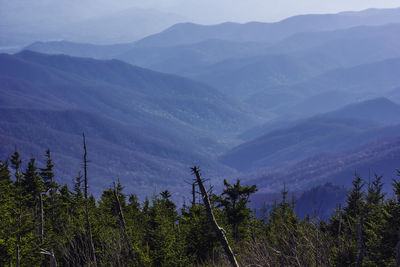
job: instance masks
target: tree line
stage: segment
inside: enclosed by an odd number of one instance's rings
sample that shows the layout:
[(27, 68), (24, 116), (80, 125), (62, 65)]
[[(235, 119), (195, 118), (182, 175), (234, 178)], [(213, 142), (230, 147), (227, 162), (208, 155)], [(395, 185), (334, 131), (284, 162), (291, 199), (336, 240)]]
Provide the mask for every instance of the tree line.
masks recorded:
[[(45, 166), (38, 167), (34, 158), (30, 159), (22, 170), (23, 163), (18, 152), (14, 152), (8, 159), (0, 162), (0, 266), (229, 266), (232, 262), (220, 237), (224, 236), (239, 266), (400, 266), (400, 181), (393, 179), (393, 198), (387, 197), (382, 189), (382, 177), (377, 175), (368, 183), (356, 174), (343, 207), (339, 206), (328, 220), (322, 221), (312, 215), (300, 220), (294, 212), (296, 202), (288, 197), (288, 191), (283, 188), (281, 200), (277, 201), (267, 210), (251, 210), (248, 205), (252, 194), (257, 191), (256, 185), (243, 186), (238, 179), (233, 184), (224, 180), (224, 190), (219, 194), (214, 193), (211, 186), (207, 189), (203, 184), (198, 168), (193, 168), (195, 176), (191, 190), (192, 202), (178, 207), (171, 199), (171, 193), (166, 190), (140, 202), (135, 194), (126, 194), (121, 183), (117, 180), (96, 199), (88, 193), (88, 177), (86, 165), (86, 143), (85, 150), (83, 176), (80, 172), (73, 180), (72, 186), (55, 183), (54, 167), (49, 149), (45, 154)], [(204, 199), (205, 192), (207, 201), (196, 201), (199, 195)], [(215, 226), (210, 221), (209, 210), (215, 220)]]

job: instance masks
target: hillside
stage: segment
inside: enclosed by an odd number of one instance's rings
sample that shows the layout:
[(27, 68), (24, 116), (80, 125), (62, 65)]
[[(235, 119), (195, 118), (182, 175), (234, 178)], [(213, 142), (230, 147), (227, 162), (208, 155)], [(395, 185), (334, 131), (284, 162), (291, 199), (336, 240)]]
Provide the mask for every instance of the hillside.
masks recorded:
[[(179, 131), (192, 130), (196, 129), (202, 135), (211, 135), (217, 133), (228, 133), (236, 128), (244, 127), (252, 121), (245, 113), (246, 109), (237, 102), (219, 92), (215, 89), (198, 82), (176, 76), (168, 75), (137, 67), (116, 60), (102, 61), (64, 56), (51, 56), (25, 51), (14, 56), (6, 55), (1, 55), (0, 76), (20, 80), (24, 80), (34, 84), (34, 89), (30, 90), (33, 97), (48, 95), (56, 98), (61, 104), (60, 108), (73, 107), (98, 112), (117, 120), (132, 123), (137, 123), (157, 125)], [(16, 93), (15, 88), (3, 88), (3, 92)]]
[(0, 112), (2, 115), (0, 121), (0, 145), (2, 149), (0, 157), (4, 158), (11, 154), (16, 149), (21, 153), (25, 162), (32, 156), (38, 158), (40, 164), (44, 164), (42, 161), (45, 149), (51, 148), (55, 163), (59, 166), (56, 171), (56, 181), (69, 183), (71, 178), (76, 176), (81, 169), (82, 157), (82, 132), (86, 133), (88, 146), (88, 155), (90, 160), (89, 173), (92, 181), (91, 186), (91, 192), (98, 193), (106, 186), (110, 186), (113, 180), (120, 179), (130, 191), (134, 191), (142, 198), (157, 186), (167, 187), (176, 194), (183, 191), (182, 182), (189, 173), (188, 166), (201, 165), (214, 177), (220, 175), (234, 172), (192, 149), (193, 144), (180, 140), (158, 128), (148, 128), (123, 124), (99, 115), (79, 110), (65, 110), (67, 111), (12, 108), (1, 108)]
[[(400, 111), (400, 105), (386, 98), (376, 98), (368, 100), (355, 102), (344, 106), (343, 107), (330, 112), (316, 115), (321, 118), (351, 118), (363, 120), (375, 121), (376, 123), (388, 125), (393, 124), (400, 124), (400, 118), (398, 115)], [(247, 141), (254, 139), (274, 130), (279, 130), (277, 129), (293, 126), (301, 122), (292, 116), (282, 116), (271, 120), (266, 123), (256, 126), (247, 130), (239, 135), (242, 140)], [(332, 92), (325, 95), (330, 97), (331, 101), (336, 97), (340, 97), (344, 95)], [(341, 105), (343, 105), (347, 102), (342, 100)], [(327, 104), (323, 102), (324, 107), (325, 109)], [(395, 92), (389, 95), (395, 96)]]
[[(393, 137), (380, 140), (365, 144), (356, 148), (340, 152), (326, 152), (315, 155), (281, 168), (267, 168), (259, 170), (248, 177), (247, 183), (255, 183), (260, 185), (264, 192), (275, 192), (281, 188), (285, 182), (289, 190), (293, 190), (306, 189), (316, 185), (328, 182), (349, 187), (354, 177), (355, 172), (367, 179), (375, 174), (384, 176), (384, 190), (389, 192), (392, 180), (396, 175), (395, 171), (399, 164), (400, 158), (400, 141), (399, 137)], [(399, 132), (398, 127), (391, 130)]]
[(311, 118), (289, 123), (287, 126), (280, 129), (272, 130), (259, 137), (239, 145), (223, 155), (220, 159), (223, 163), (242, 171), (253, 170), (267, 166), (283, 165), (291, 161), (298, 160), (319, 153), (326, 151), (332, 152), (350, 149), (371, 141), (398, 135), (397, 126), (395, 128), (385, 125), (396, 125), (400, 124), (400, 119), (398, 115), (400, 111), (400, 106), (386, 99), (380, 98), (350, 105), (336, 111)]
[(377, 98), (369, 100), (351, 104), (344, 107), (335, 111), (320, 115), (326, 117), (354, 118), (375, 121), (383, 124), (388, 125), (400, 124), (400, 116), (398, 116), (400, 113), (400, 105), (391, 101), (386, 98)]
[(45, 53), (109, 59), (116, 58), (129, 63), (164, 72), (182, 75), (206, 82), (217, 88), (223, 89), (226, 93), (241, 96), (247, 91), (247, 95), (276, 86), (289, 85), (312, 77), (332, 69), (343, 67), (349, 67), (381, 60), (400, 55), (397, 48), (400, 43), (400, 24), (388, 24), (377, 26), (361, 26), (331, 31), (305, 32), (297, 33), (277, 43), (253, 42), (241, 42), (236, 40), (207, 39), (191, 44), (183, 44), (159, 47), (151, 46), (138, 46), (134, 43), (105, 46), (64, 42), (37, 43), (30, 45), (25, 49)]
[(297, 34), (283, 41), (272, 45), (264, 50), (258, 55), (239, 58), (231, 58), (183, 73), (187, 76), (198, 80), (202, 80), (215, 87), (222, 89), (225, 93), (241, 97), (248, 96), (248, 102), (259, 100), (258, 106), (268, 107), (261, 102), (267, 100), (268, 96), (274, 97), (278, 93), (285, 94), (284, 88), (302, 82), (338, 68), (349, 68), (359, 65), (368, 64), (387, 59), (400, 56), (398, 48), (400, 41), (400, 24), (390, 24), (381, 26), (362, 26), (343, 30)]
[[(188, 173), (188, 166), (200, 164), (207, 168), (214, 177), (222, 173), (232, 173), (229, 169), (213, 161), (213, 155), (222, 150), (233, 141), (233, 132), (252, 123), (252, 118), (244, 112), (239, 103), (235, 102), (213, 88), (188, 79), (156, 72), (132, 66), (116, 60), (103, 61), (65, 56), (51, 56), (27, 51), (14, 55), (0, 54), (0, 102), (2, 106), (1, 133), (2, 152), (1, 157), (7, 157), (17, 147), (25, 160), (34, 154), (39, 159), (46, 148), (52, 149), (60, 166), (60, 179), (74, 176), (80, 167), (81, 157), (81, 135), (84, 130), (87, 136), (93, 162), (91, 172), (98, 182), (95, 187), (99, 188), (110, 182), (117, 175), (128, 184), (129, 188), (137, 188), (140, 194), (149, 194), (155, 184), (163, 184), (180, 188)], [(114, 167), (107, 167), (112, 161)], [(137, 180), (131, 181), (132, 176)]]
[(265, 166), (270, 166), (276, 164), (282, 164), (314, 154), (323, 151), (336, 151), (348, 148), (378, 137), (373, 135), (371, 131), (380, 133), (382, 135), (396, 135), (390, 131), (376, 130), (378, 127), (377, 123), (352, 119), (320, 119), (314, 118), (285, 129), (276, 130), (249, 142), (242, 144), (228, 152), (221, 157), (221, 162), (242, 171), (259, 168)]
[[(302, 118), (312, 116), (321, 113), (329, 112), (348, 104), (359, 101), (380, 97), (390, 97), (391, 92), (400, 85), (399, 58), (394, 58), (347, 68), (340, 68), (326, 72), (302, 82), (287, 86), (283, 86), (257, 93), (247, 99), (246, 103), (250, 105), (257, 106), (261, 109), (268, 110), (281, 115), (293, 116), (296, 118)], [(264, 103), (275, 103), (279, 100), (279, 105), (273, 105), (269, 106)], [(273, 94), (276, 92), (280, 92), (280, 94)]]
[(61, 54), (68, 55), (76, 57), (85, 57), (97, 59), (109, 59), (113, 58), (122, 53), (129, 50), (133, 47), (132, 43), (109, 45), (100, 45), (71, 42), (72, 41), (51, 41), (47, 42), (39, 41), (26, 46), (23, 50), (27, 50), (47, 54)]

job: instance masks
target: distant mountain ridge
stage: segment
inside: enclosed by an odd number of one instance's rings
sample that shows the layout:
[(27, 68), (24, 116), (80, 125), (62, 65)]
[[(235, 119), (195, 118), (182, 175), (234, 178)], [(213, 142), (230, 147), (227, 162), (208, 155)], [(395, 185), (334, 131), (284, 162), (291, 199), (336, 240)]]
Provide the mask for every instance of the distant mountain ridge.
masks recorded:
[[(234, 148), (220, 157), (221, 162), (227, 165), (242, 171), (254, 170), (268, 166), (281, 165), (285, 163), (302, 159), (317, 153), (327, 151), (332, 152), (336, 152), (356, 147), (369, 142), (396, 136), (400, 135), (400, 105), (394, 103), (386, 99), (381, 98), (356, 104), (353, 104), (336, 111), (300, 121), (290, 124), (286, 127), (269, 132), (264, 135), (250, 141), (244, 143)], [(397, 125), (395, 126), (385, 126), (387, 125)]]
[[(137, 119), (143, 118), (145, 123), (147, 115), (154, 116), (153, 120), (162, 123), (166, 119), (179, 124), (188, 124), (193, 126), (207, 123), (208, 130), (225, 131), (221, 126), (221, 122), (228, 123), (229, 118), (233, 118), (231, 126), (236, 128), (240, 125), (236, 119), (246, 115), (240, 111), (240, 104), (210, 87), (200, 83), (176, 76), (159, 73), (130, 65), (116, 60), (102, 61), (91, 59), (75, 58), (67, 56), (52, 56), (26, 51), (13, 56), (7, 55), (1, 55), (0, 76), (28, 80), (35, 83), (53, 85), (57, 87), (70, 87), (65, 93), (60, 89), (48, 94), (62, 94), (59, 98), (69, 96), (63, 100), (66, 105), (76, 102), (83, 106), (83, 99), (78, 95), (88, 98), (87, 94), (78, 87), (85, 87), (86, 92), (91, 92), (98, 102), (106, 108), (112, 108), (113, 112), (107, 113), (115, 119), (118, 115), (120, 120), (126, 116), (127, 112), (135, 112)], [(230, 112), (222, 110), (229, 107), (233, 115), (226, 117)], [(40, 90), (54, 90), (43, 85)], [(98, 108), (88, 103), (87, 108)], [(242, 123), (249, 123), (248, 119), (244, 119)], [(101, 98), (108, 99), (107, 104)], [(176, 107), (185, 107), (185, 109), (180, 109)], [(132, 120), (131, 117), (124, 120)]]
[[(384, 176), (384, 190), (390, 193), (392, 180), (396, 175), (396, 168), (398, 168), (400, 159), (400, 137), (396, 137), (383, 139), (384, 140), (370, 142), (356, 148), (336, 153), (327, 152), (318, 154), (286, 166), (279, 168), (266, 168), (258, 171), (248, 176), (246, 182), (258, 184), (262, 190), (259, 192), (276, 192), (281, 188), (284, 182), (289, 190), (307, 189), (317, 185), (329, 182), (347, 187), (349, 188), (356, 172), (365, 179), (375, 174)], [(393, 131), (399, 131), (399, 127), (393, 129)]]
[[(349, 119), (353, 118), (361, 120), (371, 120), (384, 125), (400, 124), (400, 117), (397, 115), (400, 114), (400, 105), (386, 98), (381, 97), (357, 102), (346, 105), (339, 109), (329, 112), (317, 115), (315, 117), (326, 118), (347, 118)], [(297, 124), (301, 121), (307, 120), (307, 118), (299, 121), (292, 117), (286, 116), (281, 119), (277, 118), (266, 123), (247, 130), (243, 133), (240, 134), (240, 138), (247, 141), (254, 139), (274, 130), (291, 127)]]
[[(155, 46), (139, 46), (134, 43), (119, 46), (95, 47), (84, 45), (79, 50), (79, 44), (54, 43), (32, 45), (29, 49), (52, 53), (69, 53), (83, 56), (104, 57), (108, 58), (115, 57), (121, 60), (160, 71), (181, 75), (204, 82), (220, 90), (226, 94), (243, 100), (261, 114), (279, 114), (287, 111), (299, 110), (303, 117), (336, 109), (342, 100), (346, 104), (359, 100), (359, 95), (349, 90), (343, 90), (340, 85), (333, 87), (337, 82), (329, 77), (334, 70), (342, 71), (347, 84), (351, 75), (346, 74), (353, 67), (365, 64), (374, 64), (380, 61), (400, 57), (400, 25), (391, 15), (366, 25), (352, 25), (348, 28), (308, 32), (297, 32), (281, 41), (271, 43), (245, 42), (234, 40), (208, 39), (195, 43), (159, 47)], [(395, 14), (400, 9), (369, 11), (365, 14), (357, 16), (357, 20), (373, 17), (381, 12)], [(293, 87), (302, 87), (302, 84), (315, 92), (303, 94), (304, 89), (298, 90)], [(392, 74), (397, 75), (395, 69), (389, 72), (388, 81), (393, 80)], [(375, 94), (363, 99), (383, 96), (389, 96), (385, 94)], [(299, 16), (299, 20), (307, 20), (307, 16)], [(311, 108), (316, 102), (320, 102), (319, 107)], [(316, 82), (317, 75), (321, 78), (321, 82)], [(382, 26), (380, 22), (391, 22)], [(383, 85), (375, 82), (376, 87)], [(373, 88), (368, 83), (367, 87)]]
[(78, 57), (88, 57), (96, 59), (108, 59), (113, 58), (120, 54), (130, 50), (135, 45), (132, 43), (109, 45), (98, 45), (87, 43), (79, 43), (68, 41), (56, 41), (48, 42), (38, 41), (27, 46), (22, 50), (29, 50), (41, 53), (50, 54), (63, 54)]
[(251, 22), (243, 24), (233, 23), (228, 22), (220, 24), (207, 26), (190, 23), (185, 23), (177, 24), (160, 33), (146, 37), (135, 43), (140, 46), (169, 46), (173, 45), (194, 43), (209, 39), (236, 40), (236, 41), (273, 42), (283, 39), (297, 32), (303, 32), (322, 31), (353, 27), (360, 25), (379, 25), (396, 22), (400, 22), (400, 8), (395, 9), (385, 9), (375, 10), (372, 15), (370, 10), (351, 13), (347, 13), (312, 15), (301, 15), (288, 18), (278, 22), (272, 23)]
[[(66, 40), (74, 42), (102, 44), (124, 43), (131, 42), (142, 38), (150, 34), (159, 32), (176, 23), (187, 21), (183, 16), (167, 12), (162, 12), (154, 9), (132, 8), (121, 10), (114, 9), (100, 15), (97, 11), (90, 14), (70, 9), (74, 7), (84, 10), (88, 7), (88, 2), (78, 4), (67, 2), (63, 3), (59, 2), (49, 2), (46, 4), (26, 1), (25, 3), (12, 1), (3, 7), (2, 18), (0, 21), (0, 30), (2, 34), (0, 41), (0, 49), (9, 46), (20, 47), (36, 41), (53, 41)], [(32, 14), (32, 10), (36, 10), (37, 14)]]

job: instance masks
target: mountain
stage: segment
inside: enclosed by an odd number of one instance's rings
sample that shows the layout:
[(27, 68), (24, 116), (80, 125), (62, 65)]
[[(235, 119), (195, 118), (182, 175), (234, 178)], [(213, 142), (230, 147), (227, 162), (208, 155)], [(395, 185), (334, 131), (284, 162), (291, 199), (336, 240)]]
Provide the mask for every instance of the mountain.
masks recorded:
[(0, 108), (0, 133), (1, 159), (7, 158), (16, 149), (20, 152), (25, 162), (32, 156), (36, 157), (40, 165), (44, 166), (43, 155), (45, 149), (50, 148), (55, 162), (56, 180), (65, 183), (70, 183), (71, 179), (76, 176), (81, 169), (82, 157), (82, 131), (86, 134), (88, 150), (91, 192), (100, 193), (105, 187), (110, 186), (113, 180), (120, 179), (130, 192), (134, 192), (142, 197), (154, 190), (154, 186), (162, 186), (176, 192), (182, 192), (184, 187), (182, 183), (189, 174), (189, 167), (196, 164), (205, 167), (207, 173), (213, 173), (213, 178), (219, 175), (233, 173), (230, 169), (197, 152), (191, 143), (180, 140), (158, 128), (147, 128), (124, 124), (100, 115), (80, 110), (61, 110), (14, 108)]
[(211, 39), (193, 44), (181, 45), (166, 47), (138, 47), (133, 43), (109, 45), (100, 45), (77, 43), (64, 41), (44, 42), (36, 42), (23, 49), (46, 54), (63, 54), (78, 57), (88, 57), (98, 59), (110, 59), (114, 58), (132, 64), (158, 71), (163, 72), (182, 75), (186, 73), (195, 71), (211, 64), (233, 57), (242, 57), (260, 54), (271, 45), (264, 43), (248, 42), (244, 43), (240, 42), (227, 41), (216, 39)]
[[(344, 97), (335, 101), (333, 106), (339, 105), (346, 105), (338, 110), (318, 115), (319, 117), (330, 118), (354, 118), (364, 120), (370, 120), (387, 125), (394, 124), (400, 124), (400, 120), (398, 115), (400, 111), (399, 104), (385, 98), (378, 98), (361, 101), (355, 103), (345, 104), (350, 101)], [(245, 141), (249, 141), (277, 129), (292, 126), (300, 122), (292, 116), (280, 116), (272, 119), (265, 123), (246, 130), (237, 137)], [(325, 96), (330, 97), (331, 102), (335, 97), (340, 98), (342, 94), (335, 92), (328, 92)], [(329, 104), (328, 100), (322, 101), (321, 106), (325, 107)], [(391, 94), (387, 94), (394, 98), (396, 90)], [(316, 101), (314, 105), (318, 105), (318, 101)], [(333, 110), (336, 107), (332, 107)]]
[(227, 152), (220, 158), (222, 163), (242, 171), (254, 170), (264, 166), (270, 166), (276, 164), (282, 164), (308, 156), (321, 151), (338, 150), (359, 144), (359, 142), (368, 141), (372, 138), (376, 138), (369, 132), (379, 127), (376, 123), (351, 119), (327, 119), (313, 118), (286, 129), (282, 129), (273, 131), (253, 140), (240, 145)]
[[(333, 61), (337, 55), (342, 62), (349, 64), (355, 60), (360, 64), (380, 59), (392, 57), (398, 54), (393, 45), (399, 42), (400, 23), (396, 22), (380, 25), (364, 25), (341, 29), (327, 31), (309, 32), (302, 32), (294, 34), (283, 40), (272, 44), (268, 49), (267, 53), (280, 54), (284, 54), (302, 51), (309, 51), (309, 53), (323, 54), (326, 58), (330, 54)], [(378, 51), (372, 50), (378, 47), (382, 48)], [(352, 55), (350, 58), (344, 55)], [(364, 54), (364, 58), (359, 56)]]
[[(62, 102), (62, 108), (79, 108), (83, 107), (87, 110), (104, 114), (114, 119), (121, 121), (143, 125), (156, 125), (167, 128), (178, 133), (188, 131), (198, 136), (214, 135), (218, 133), (229, 134), (236, 129), (244, 127), (253, 120), (245, 114), (246, 109), (237, 102), (222, 94), (215, 89), (198, 82), (176, 76), (159, 73), (130, 65), (117, 60), (103, 61), (62, 56), (53, 56), (26, 51), (13, 55), (1, 55), (0, 76), (21, 80), (33, 84), (36, 96), (44, 97), (46, 95), (56, 98), (56, 102)], [(8, 91), (13, 91), (11, 87)]]
[(74, 56), (91, 57), (101, 59), (117, 58), (126, 62), (159, 71), (182, 75), (207, 82), (215, 87), (225, 89), (226, 93), (230, 93), (229, 88), (234, 92), (238, 90), (242, 92), (249, 90), (253, 93), (274, 86), (292, 84), (335, 68), (354, 66), (393, 57), (400, 56), (398, 48), (400, 41), (400, 24), (393, 24), (374, 26), (360, 26), (336, 30), (329, 30), (314, 32), (302, 32), (296, 33), (281, 41), (268, 43), (262, 42), (244, 42), (235, 40), (211, 39), (200, 40), (199, 42), (186, 44), (172, 44), (168, 46), (141, 46), (137, 42), (124, 44), (107, 46), (61, 42), (34, 43), (24, 49), (51, 54), (66, 54)]
[[(283, 40), (276, 43), (241, 42), (216, 39), (208, 39), (195, 43), (166, 46), (141, 46), (135, 43), (106, 46), (60, 42), (31, 44), (26, 49), (53, 54), (67, 54), (71, 55), (98, 58), (117, 58), (126, 62), (159, 71), (183, 76), (204, 82), (221, 90), (226, 94), (245, 99), (248, 104), (260, 108), (261, 112), (271, 108), (276, 108), (276, 103), (289, 102), (300, 97), (284, 88), (300, 83), (329, 71), (340, 68), (348, 68), (396, 57), (400, 57), (399, 47), (400, 43), (400, 23), (375, 26), (360, 26), (330, 31), (297, 33)], [(352, 98), (346, 105), (356, 99)], [(346, 96), (338, 96), (341, 100)]]
[(216, 39), (208, 39), (197, 43), (172, 46), (158, 47), (148, 47), (136, 46), (123, 53), (119, 54), (117, 58), (123, 61), (153, 69), (158, 71), (182, 75), (202, 70), (207, 66), (231, 58), (241, 58), (260, 54), (267, 49), (270, 45), (266, 43), (248, 42), (239, 42)]
[(93, 42), (97, 44), (107, 44), (126, 43), (141, 39), (151, 34), (157, 33), (177, 23), (187, 21), (186, 17), (170, 12), (164, 12), (156, 9), (146, 8), (137, 8), (135, 7), (107, 13), (107, 15), (98, 16), (85, 19), (72, 23), (66, 25), (58, 30), (62, 32), (67, 32), (69, 35), (63, 38), (65, 40), (70, 40), (76, 42)]
[[(392, 91), (400, 85), (400, 58), (394, 58), (347, 68), (341, 68), (329, 71), (302, 82), (287, 86), (276, 87), (268, 91), (257, 93), (249, 97), (245, 102), (250, 105), (272, 112), (276, 114), (288, 116), (294, 118), (303, 118), (326, 112), (332, 111), (345, 105), (354, 102), (380, 97), (390, 97)], [(276, 103), (269, 105), (266, 103)], [(275, 104), (279, 101), (279, 105)]]
[(393, 102), (386, 98), (378, 98), (351, 104), (344, 107), (338, 110), (321, 115), (327, 118), (331, 117), (350, 118), (355, 118), (359, 119), (375, 121), (387, 125), (393, 125), (400, 124), (400, 116), (398, 116), (400, 113), (400, 105)]
[[(204, 81), (213, 86), (219, 88), (227, 94), (250, 98), (247, 102), (253, 104), (258, 101), (257, 105), (266, 108), (269, 104), (268, 98), (284, 97), (288, 100), (294, 97), (281, 88), (293, 85), (321, 75), (325, 72), (340, 68), (348, 68), (384, 60), (400, 56), (398, 48), (400, 44), (400, 24), (390, 24), (381, 26), (366, 26), (334, 31), (307, 33), (298, 34), (267, 48), (259, 55), (228, 59), (192, 70), (188, 69), (182, 74), (191, 78)], [(267, 104), (263, 104), (264, 100)], [(274, 100), (272, 102), (279, 102)]]
[(287, 126), (283, 128), (271, 131), (253, 140), (244, 143), (234, 148), (220, 157), (221, 162), (227, 165), (242, 171), (254, 170), (265, 166), (282, 165), (289, 162), (298, 160), (325, 151), (339, 151), (349, 149), (371, 141), (398, 135), (398, 131), (399, 125), (394, 127), (385, 125), (396, 125), (400, 124), (400, 119), (398, 115), (400, 110), (400, 106), (386, 99), (380, 98), (347, 106), (337, 111), (307, 119), (291, 123)]
[[(307, 215), (311, 218), (315, 218), (318, 220), (327, 220), (333, 213), (339, 204), (344, 204), (348, 191), (349, 190), (341, 186), (335, 185), (329, 182), (327, 183), (318, 185), (306, 190), (291, 190), (288, 192), (295, 204), (295, 213), (299, 218), (304, 219)], [(256, 215), (260, 218), (267, 216), (267, 212), (273, 208), (276, 202), (282, 201), (282, 193), (260, 193), (258, 192), (250, 197), (251, 201), (249, 205), (252, 209), (257, 211)], [(283, 184), (281, 188), (283, 188)]]
[(338, 186), (331, 183), (326, 183), (312, 188), (302, 193), (300, 197), (296, 199), (295, 212), (298, 217), (303, 218), (308, 215), (311, 217), (315, 217), (320, 220), (326, 220), (330, 218), (335, 211), (339, 204), (340, 205), (344, 206), (345, 202), (348, 192), (343, 186)]
[[(298, 190), (311, 188), (311, 187), (328, 182), (338, 185), (343, 185), (350, 188), (355, 172), (366, 180), (374, 174), (383, 175), (384, 189), (387, 193), (392, 190), (391, 185), (392, 180), (396, 175), (396, 170), (399, 166), (400, 156), (400, 137), (398, 137), (386, 138), (372, 142), (347, 150), (339, 152), (326, 152), (317, 154), (306, 158), (302, 160), (285, 166), (280, 168), (277, 167), (261, 169), (247, 178), (246, 183), (259, 185), (259, 193), (268, 192), (276, 192), (281, 189), (284, 182), (289, 190)], [(399, 129), (395, 127), (391, 130), (399, 132)]]
[(395, 102), (398, 103), (400, 103), (400, 87), (398, 88), (397, 88), (390, 92), (388, 94), (389, 99), (390, 99)]
[(102, 189), (119, 176), (132, 191), (149, 195), (156, 184), (162, 184), (182, 189), (182, 181), (187, 178), (189, 167), (195, 164), (205, 168), (212, 178), (235, 173), (235, 171), (214, 161), (214, 155), (233, 142), (234, 135), (241, 127), (245, 128), (254, 121), (243, 106), (209, 86), (181, 77), (159, 73), (127, 64), (117, 60), (104, 61), (60, 55), (56, 56), (25, 51), (15, 55), (0, 54), (0, 94), (1, 114), (0, 141), (3, 148), (0, 156), (4, 158), (10, 155), (16, 147), (26, 159), (32, 156), (39, 157), (47, 147), (54, 151), (61, 182), (70, 182), (79, 169), (81, 160), (81, 133), (86, 132), (91, 160), (91, 172), (95, 181), (94, 188)]
[(387, 9), (375, 10), (373, 15), (367, 11), (348, 13), (313, 15), (303, 15), (291, 17), (281, 21), (273, 23), (250, 22), (245, 24), (233, 23), (224, 23), (216, 25), (201, 25), (190, 23), (183, 23), (177, 24), (157, 34), (151, 35), (136, 42), (137, 46), (170, 46), (182, 44), (187, 44), (200, 42), (209, 39), (218, 39), (230, 41), (249, 42), (276, 42), (296, 33), (302, 32), (325, 31), (352, 27), (362, 25), (379, 25), (396, 22), (400, 22), (400, 8), (396, 9)]
[(385, 92), (396, 87), (400, 84), (400, 73), (399, 69), (400, 63), (400, 58), (393, 58), (380, 61), (348, 68), (343, 68), (330, 71), (302, 83), (293, 86), (290, 90), (297, 91), (301, 91), (302, 94), (313, 94), (315, 95), (324, 92), (338, 90), (354, 93), (373, 93), (377, 91), (379, 92), (377, 94)]
[(133, 42), (151, 34), (159, 32), (179, 22), (183, 22), (187, 20), (182, 16), (168, 12), (162, 12), (154, 9), (132, 8), (122, 10), (114, 9), (109, 9), (104, 12), (87, 12), (88, 8), (88, 3), (81, 3), (78, 5), (74, 3), (48, 3), (30, 2), (26, 1), (22, 2), (9, 1), (8, 3), (3, 3), (2, 7), (4, 11), (0, 20), (0, 32), (2, 32), (2, 37), (0, 40), (0, 51), (2, 47), (23, 47), (31, 43), (38, 41), (55, 41), (66, 40), (80, 43), (109, 44)]
[(118, 55), (125, 52), (130, 50), (134, 46), (132, 43), (109, 45), (98, 45), (92, 44), (78, 43), (66, 41), (52, 41), (50, 42), (35, 42), (25, 47), (23, 50), (27, 50), (47, 54), (61, 54), (68, 55), (76, 57), (84, 57), (98, 59), (110, 59), (114, 58)]

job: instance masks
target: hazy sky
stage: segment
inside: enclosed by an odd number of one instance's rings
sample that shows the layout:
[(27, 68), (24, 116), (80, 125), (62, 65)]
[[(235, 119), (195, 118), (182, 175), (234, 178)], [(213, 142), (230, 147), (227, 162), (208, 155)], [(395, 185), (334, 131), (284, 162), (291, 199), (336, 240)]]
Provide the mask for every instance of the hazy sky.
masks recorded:
[(68, 14), (71, 19), (79, 19), (83, 17), (90, 17), (102, 15), (124, 9), (135, 7), (156, 9), (160, 11), (175, 13), (185, 16), (188, 21), (207, 24), (229, 21), (245, 22), (246, 21), (276, 21), (286, 17), (298, 14), (313, 13), (334, 13), (346, 10), (360, 10), (373, 7), (378, 8), (400, 7), (400, 0), (139, 0), (25, 0), (0, 0), (0, 16), (18, 12), (23, 16), (33, 16), (52, 17), (56, 18), (62, 14)]

